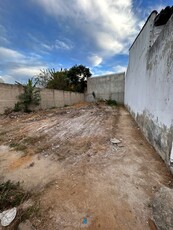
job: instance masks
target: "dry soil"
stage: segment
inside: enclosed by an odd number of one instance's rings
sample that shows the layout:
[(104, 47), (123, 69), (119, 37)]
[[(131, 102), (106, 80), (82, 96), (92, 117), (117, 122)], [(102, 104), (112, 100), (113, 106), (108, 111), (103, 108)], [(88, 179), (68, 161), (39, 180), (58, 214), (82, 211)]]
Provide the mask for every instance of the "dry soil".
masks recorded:
[[(13, 114), (0, 117), (0, 180), (4, 181), (8, 180), (21, 181), (23, 188), (36, 194), (36, 199), (40, 202), (39, 217), (35, 217), (30, 220), (37, 230), (59, 230), (63, 229), (68, 230), (76, 229), (105, 230), (146, 230), (155, 228), (152, 222), (151, 202), (154, 195), (159, 188), (163, 186), (169, 186), (172, 182), (172, 176), (161, 159), (153, 148), (147, 142), (136, 124), (130, 115), (124, 107), (111, 107), (104, 104), (80, 104), (75, 106), (58, 109), (54, 109), (30, 114)], [(116, 138), (122, 142), (117, 145), (111, 143), (110, 138)]]

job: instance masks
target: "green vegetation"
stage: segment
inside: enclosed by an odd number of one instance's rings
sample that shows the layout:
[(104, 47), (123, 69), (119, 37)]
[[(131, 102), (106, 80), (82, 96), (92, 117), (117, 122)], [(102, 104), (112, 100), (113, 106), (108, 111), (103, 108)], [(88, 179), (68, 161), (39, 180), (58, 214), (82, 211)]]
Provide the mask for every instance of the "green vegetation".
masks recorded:
[(21, 83), (17, 82), (16, 83), (24, 88), (24, 92), (18, 96), (19, 100), (15, 105), (14, 110), (15, 112), (19, 111), (30, 112), (32, 111), (32, 107), (34, 106), (38, 106), (40, 103), (40, 93), (39, 89), (36, 88), (37, 82), (37, 81), (32, 78), (33, 79), (29, 79), (26, 85), (22, 85)]
[(13, 148), (17, 151), (25, 151), (27, 148), (27, 146), (23, 144), (19, 143), (14, 143), (14, 142), (9, 145), (12, 149)]
[(106, 104), (110, 106), (117, 106), (118, 105), (116, 100), (114, 100), (108, 99), (107, 101), (106, 99)]
[(20, 182), (14, 183), (9, 180), (10, 181), (5, 182), (0, 184), (0, 211), (3, 211), (7, 209), (12, 208), (19, 205), (29, 198), (30, 196), (30, 194), (26, 192), (20, 187)]
[(27, 219), (34, 217), (38, 217), (42, 216), (40, 214), (40, 204), (39, 202), (35, 202), (34, 205), (28, 208), (24, 211), (23, 212), (22, 214), (21, 212), (21, 218), (20, 216), (21, 221), (25, 221)]
[(91, 75), (89, 68), (84, 67), (86, 66), (80, 65), (75, 65), (68, 70), (66, 69), (61, 69), (60, 71), (56, 71), (53, 69), (41, 70), (41, 72), (36, 78), (39, 86), (46, 88), (53, 89), (63, 90), (70, 91), (79, 92), (83, 93), (87, 85), (87, 79), (92, 76)]
[(21, 187), (19, 182), (15, 183), (9, 180), (10, 181), (5, 182), (0, 184), (0, 212), (10, 209), (14, 207), (18, 207), (18, 209), (16, 217), (12, 224), (8, 229), (18, 229), (17, 226), (18, 226), (20, 222), (24, 221), (27, 219), (34, 217), (40, 217), (40, 203), (37, 201), (33, 201), (33, 204), (32, 202), (31, 206), (25, 208), (21, 205), (24, 203), (29, 199), (32, 199), (33, 195), (33, 194), (30, 193), (23, 190)]

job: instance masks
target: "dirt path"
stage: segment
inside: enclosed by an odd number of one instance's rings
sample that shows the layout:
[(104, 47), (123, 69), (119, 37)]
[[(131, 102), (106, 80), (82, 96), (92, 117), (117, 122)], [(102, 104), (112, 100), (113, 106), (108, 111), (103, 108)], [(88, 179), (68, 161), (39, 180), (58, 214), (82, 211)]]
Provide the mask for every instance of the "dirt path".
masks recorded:
[[(146, 141), (135, 123), (127, 111), (122, 107), (114, 108), (103, 105), (87, 105), (82, 107), (72, 107), (29, 115), (13, 119), (7, 118), (1, 120), (0, 127), (7, 131), (13, 126), (11, 131), (4, 134), (6, 138), (3, 144), (7, 145), (11, 139), (15, 142), (15, 138), (22, 144), (27, 136), (42, 137), (37, 143), (31, 145), (26, 155), (22, 156), (22, 152), (11, 151), (7, 147), (2, 145), (0, 151), (0, 172), (3, 180), (10, 179), (24, 181), (23, 185), (25, 189), (40, 192), (37, 198), (40, 202), (40, 218), (33, 218), (31, 221), (35, 226), (39, 230), (55, 229), (59, 230), (63, 229), (70, 230), (74, 229), (109, 230), (144, 230), (151, 229), (149, 218), (152, 217), (150, 204), (153, 196), (158, 189), (163, 186), (169, 186), (172, 178), (166, 167), (156, 152)], [(120, 145), (116, 146), (111, 143), (110, 139), (115, 137), (122, 141)], [(21, 163), (21, 156), (25, 159)], [(38, 148), (41, 149), (39, 153)]]

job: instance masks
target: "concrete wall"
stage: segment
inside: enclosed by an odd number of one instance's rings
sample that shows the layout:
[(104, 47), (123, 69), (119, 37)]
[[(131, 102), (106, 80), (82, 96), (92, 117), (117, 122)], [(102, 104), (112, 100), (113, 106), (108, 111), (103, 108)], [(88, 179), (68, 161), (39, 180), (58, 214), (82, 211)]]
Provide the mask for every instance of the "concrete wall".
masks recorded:
[[(84, 94), (80, 93), (70, 92), (58, 90), (45, 89), (41, 89), (40, 93), (41, 95), (41, 103), (39, 107), (37, 108), (42, 109), (46, 109), (54, 107), (61, 107), (65, 105), (71, 105), (79, 102), (84, 101)], [(3, 114), (6, 108), (14, 108), (15, 103), (18, 101), (17, 97), (23, 92), (23, 88), (20, 86), (15, 85), (5, 84), (0, 83), (0, 114)]]
[[(150, 16), (146, 24), (130, 49), (129, 60), (125, 83), (125, 103), (136, 120), (143, 131), (146, 137), (155, 148), (166, 163), (171, 166), (171, 157), (173, 159), (172, 140), (173, 142), (173, 31), (173, 16), (163, 28), (154, 28), (153, 22), (157, 12), (153, 12)], [(170, 156), (172, 151), (172, 157)]]
[(94, 101), (94, 98), (92, 94), (94, 92), (96, 96), (97, 99), (110, 99), (115, 100), (119, 103), (123, 104), (124, 102), (124, 89), (125, 77), (125, 73), (120, 73), (118, 74), (114, 74), (97, 77), (93, 77), (88, 79), (87, 85), (87, 89), (86, 100), (90, 102)]

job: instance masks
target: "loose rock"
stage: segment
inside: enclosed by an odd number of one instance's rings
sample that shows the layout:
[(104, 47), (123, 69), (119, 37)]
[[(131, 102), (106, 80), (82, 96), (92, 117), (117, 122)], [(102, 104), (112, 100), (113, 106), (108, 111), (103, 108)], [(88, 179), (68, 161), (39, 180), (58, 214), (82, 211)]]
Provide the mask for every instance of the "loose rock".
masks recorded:
[(112, 144), (117, 144), (121, 143), (121, 141), (115, 138), (113, 138), (110, 140)]
[(33, 226), (29, 220), (24, 221), (26, 222), (21, 222), (18, 227), (18, 230), (36, 230)]

